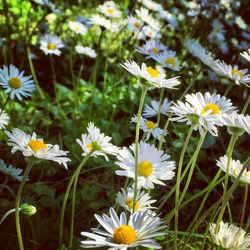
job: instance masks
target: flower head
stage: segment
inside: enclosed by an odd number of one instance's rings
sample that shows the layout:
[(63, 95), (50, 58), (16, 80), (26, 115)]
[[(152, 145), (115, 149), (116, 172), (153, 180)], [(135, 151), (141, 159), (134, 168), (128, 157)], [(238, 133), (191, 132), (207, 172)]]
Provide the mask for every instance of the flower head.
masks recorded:
[[(151, 104), (151, 106), (146, 104), (143, 111), (143, 116), (147, 118), (149, 117), (153, 117), (157, 115), (159, 110), (159, 107), (160, 103), (158, 101), (154, 100), (152, 100), (150, 104)], [(169, 110), (170, 110), (171, 103), (166, 97), (161, 105), (160, 111), (162, 115), (168, 115)]]
[(96, 58), (97, 55), (95, 50), (89, 47), (85, 47), (81, 45), (77, 45), (76, 47), (75, 45), (75, 49), (78, 54), (81, 54), (86, 55), (92, 58)]
[(70, 21), (69, 24), (68, 23), (70, 29), (76, 33), (79, 34), (83, 35), (86, 34), (87, 30), (86, 26), (81, 23), (77, 21)]
[(54, 36), (50, 35), (47, 34), (41, 38), (40, 44), (40, 48), (46, 55), (49, 54), (54, 54), (59, 56), (61, 53), (60, 49), (64, 47), (64, 45), (62, 41), (58, 36)]
[(244, 58), (249, 62), (250, 62), (250, 49), (247, 49), (249, 50), (242, 52), (244, 53), (240, 53), (240, 55)]
[(0, 159), (0, 171), (8, 175), (9, 175), (15, 179), (19, 181), (21, 181), (23, 177), (22, 174), (23, 170), (19, 168), (16, 168), (11, 165), (7, 166), (4, 161)]
[(6, 124), (7, 126), (9, 122), (9, 117), (4, 111), (3, 112), (1, 108), (0, 110), (0, 129), (5, 128)]
[(144, 24), (143, 21), (142, 21), (139, 19), (134, 17), (134, 16), (131, 15), (127, 17), (126, 22), (129, 28), (133, 31), (140, 31)]
[(148, 58), (152, 57), (159, 54), (160, 53), (167, 49), (167, 47), (165, 45), (158, 41), (154, 40), (148, 40), (146, 43), (141, 46), (137, 46), (136, 49), (139, 53), (146, 55), (147, 55)]
[(98, 6), (97, 11), (98, 11), (108, 17), (113, 18), (117, 18), (121, 16), (121, 12), (119, 11), (115, 5), (116, 4), (112, 1), (107, 1), (105, 2), (101, 5)]

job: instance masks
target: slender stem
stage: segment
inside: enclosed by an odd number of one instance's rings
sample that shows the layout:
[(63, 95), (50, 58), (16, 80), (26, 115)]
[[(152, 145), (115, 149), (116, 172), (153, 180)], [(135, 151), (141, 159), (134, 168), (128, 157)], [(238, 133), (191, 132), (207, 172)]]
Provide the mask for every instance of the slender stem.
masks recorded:
[(57, 92), (56, 81), (56, 75), (55, 71), (54, 64), (53, 56), (51, 54), (50, 56), (50, 62), (52, 74), (52, 78), (54, 89), (55, 99), (58, 106), (59, 106), (59, 104)]
[(15, 208), (13, 209), (11, 209), (5, 213), (2, 217), (0, 221), (0, 224), (11, 214), (15, 212)]
[(8, 96), (2, 107), (0, 112), (0, 116), (1, 116), (7, 104), (10, 99), (10, 98), (9, 94)]
[(243, 203), (241, 216), (240, 223), (240, 227), (243, 227), (245, 214), (246, 207), (248, 195), (248, 184), (245, 184), (245, 189)]
[(175, 198), (175, 207), (176, 205), (175, 218), (174, 235), (174, 244), (176, 250), (177, 248), (177, 242), (178, 224), (178, 206), (180, 187), (181, 177), (182, 167), (186, 150), (192, 134), (193, 130), (193, 126), (191, 126), (189, 130), (185, 141), (183, 146), (179, 161), (177, 173), (176, 187)]
[(244, 105), (242, 112), (242, 114), (246, 114), (244, 113), (246, 112), (250, 102), (250, 94), (248, 94), (248, 97)]
[[(135, 138), (135, 174), (134, 191), (133, 208), (133, 212), (135, 212), (136, 203), (136, 199), (138, 187), (138, 160), (139, 138), (140, 122), (143, 106), (147, 91), (147, 89), (146, 87), (142, 87), (142, 91), (140, 101), (139, 107), (137, 115), (136, 133)], [(138, 79), (138, 83), (140, 80), (141, 79)]]
[(20, 223), (19, 212), (20, 203), (21, 197), (25, 182), (26, 182), (28, 175), (34, 164), (34, 161), (31, 159), (30, 159), (26, 168), (24, 172), (24, 174), (18, 190), (15, 203), (15, 218), (16, 226), (17, 236), (19, 244), (19, 248), (20, 250), (24, 250), (24, 248), (22, 238)]

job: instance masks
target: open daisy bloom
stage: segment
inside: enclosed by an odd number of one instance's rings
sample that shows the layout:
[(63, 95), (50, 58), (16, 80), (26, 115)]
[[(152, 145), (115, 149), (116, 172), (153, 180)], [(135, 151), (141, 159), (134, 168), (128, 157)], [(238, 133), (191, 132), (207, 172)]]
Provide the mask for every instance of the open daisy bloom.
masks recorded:
[(108, 212), (110, 213), (110, 217), (105, 214), (102, 215), (102, 217), (96, 214), (95, 217), (97, 220), (105, 230), (105, 231), (95, 228), (92, 229), (93, 233), (83, 232), (80, 234), (87, 237), (91, 239), (80, 242), (83, 244), (81, 246), (85, 248), (108, 247), (113, 250), (125, 250), (139, 246), (157, 249), (161, 249), (161, 246), (155, 242), (154, 237), (164, 235), (165, 233), (159, 231), (165, 228), (162, 224), (162, 222), (159, 217), (151, 215), (146, 212), (136, 212), (131, 215), (129, 221), (127, 220), (125, 212), (121, 213), (120, 218), (112, 207)]
[(126, 23), (131, 30), (133, 31), (137, 30), (135, 31), (140, 31), (144, 24), (140, 19), (134, 17), (134, 16), (131, 15), (127, 17), (126, 22)]
[(54, 54), (59, 56), (61, 53), (60, 49), (64, 47), (64, 45), (62, 41), (58, 36), (46, 35), (45, 36), (41, 38), (40, 44), (40, 48), (46, 55), (49, 54)]
[[(147, 118), (157, 116), (159, 108), (159, 102), (155, 100), (152, 100), (151, 102), (151, 106), (147, 105), (145, 105), (143, 112), (143, 116)], [(171, 102), (166, 98), (165, 98), (161, 106), (160, 110), (161, 114), (166, 115), (168, 115), (169, 109), (170, 111)]]
[(90, 18), (91, 23), (105, 28), (109, 30), (111, 27), (111, 21), (102, 16), (101, 16), (97, 14), (96, 15), (92, 15)]
[(105, 134), (100, 132), (100, 129), (95, 126), (94, 123), (90, 122), (87, 128), (88, 134), (82, 134), (81, 139), (76, 139), (77, 143), (81, 146), (83, 151), (82, 155), (85, 156), (91, 152), (93, 150), (94, 150), (92, 155), (95, 156), (104, 156), (107, 161), (108, 161), (108, 159), (107, 154), (116, 155), (118, 152), (119, 148), (110, 143), (111, 137), (107, 136), (105, 136)]
[[(133, 209), (134, 189), (132, 188), (127, 188), (127, 190), (126, 190), (122, 188), (121, 190), (123, 191), (119, 192), (118, 192), (117, 196), (116, 201), (119, 205), (127, 210), (132, 213)], [(136, 197), (136, 203), (135, 210), (138, 211), (146, 211), (151, 209), (155, 209), (155, 207), (151, 207), (151, 204), (156, 202), (156, 200), (151, 200), (151, 198), (147, 192), (138, 190)]]
[(166, 76), (163, 69), (161, 67), (157, 68), (153, 68), (149, 66), (146, 66), (145, 62), (140, 67), (135, 61), (128, 61), (128, 60), (120, 65), (123, 67), (132, 74), (137, 77), (142, 78), (146, 80), (154, 86), (160, 88), (164, 87), (167, 88), (173, 88), (181, 83), (176, 79), (179, 78), (179, 76), (173, 78), (167, 79), (165, 79)]
[(28, 157), (33, 156), (37, 158), (46, 160), (50, 160), (60, 163), (58, 164), (63, 164), (66, 169), (67, 167), (67, 162), (71, 160), (70, 159), (66, 157), (64, 156), (66, 156), (68, 152), (66, 151), (60, 150), (58, 145), (45, 144), (43, 140), (37, 137), (36, 133), (33, 132), (33, 134), (29, 135), (17, 128), (14, 128), (11, 132), (5, 131), (6, 134), (9, 138), (7, 145), (12, 146), (12, 148), (11, 152), (14, 153), (17, 151), (22, 151), (23, 155)]
[(77, 45), (76, 47), (75, 45), (75, 49), (78, 54), (81, 54), (89, 56), (91, 58), (96, 58), (97, 55), (95, 50), (89, 47), (85, 47), (81, 45)]
[(31, 79), (32, 76), (24, 76), (24, 71), (19, 71), (16, 67), (12, 65), (8, 66), (4, 65), (2, 69), (0, 69), (0, 85), (5, 89), (5, 93), (10, 95), (10, 99), (14, 99), (16, 96), (20, 102), (23, 100), (23, 97), (27, 97), (31, 95), (30, 93), (34, 91), (36, 89), (35, 85)]
[(84, 34), (88, 31), (87, 30), (86, 26), (81, 23), (77, 21), (70, 21), (69, 24), (68, 23), (70, 29), (76, 33), (79, 34), (83, 35)]
[(250, 243), (250, 236), (248, 233), (246, 236), (246, 232), (243, 229), (238, 227), (235, 225), (230, 225), (221, 221), (218, 233), (215, 233), (215, 229), (216, 225), (214, 223), (210, 224), (210, 233), (216, 245), (220, 246), (224, 249), (237, 250), (244, 250), (249, 249)]
[(141, 46), (137, 46), (136, 49), (139, 53), (144, 54), (148, 56), (147, 58), (153, 57), (153, 56), (157, 55), (167, 49), (167, 46), (166, 46), (160, 42), (155, 40), (148, 40), (147, 42), (140, 47)]
[(121, 12), (117, 9), (114, 2), (112, 1), (107, 1), (103, 3), (104, 4), (98, 6), (97, 11), (98, 11), (108, 17), (115, 18), (117, 18), (121, 16)]
[[(175, 174), (173, 170), (175, 169), (175, 161), (169, 161), (170, 156), (168, 154), (164, 154), (164, 150), (158, 150), (154, 145), (148, 144), (144, 142), (140, 142), (139, 146), (138, 155), (138, 188), (153, 189), (155, 184), (164, 185), (166, 184), (160, 180), (172, 180)], [(117, 158), (119, 161), (115, 163), (123, 170), (116, 170), (116, 174), (121, 176), (125, 176), (129, 178), (135, 178), (135, 160), (134, 156), (135, 152), (135, 144), (131, 144), (130, 149), (124, 147), (123, 149), (119, 151)]]
[(9, 122), (9, 117), (4, 111), (3, 112), (1, 108), (0, 110), (0, 129), (5, 128), (6, 124), (7, 126)]
[(23, 177), (22, 175), (23, 169), (13, 167), (12, 165), (7, 166), (4, 162), (4, 161), (0, 159), (0, 171), (10, 176), (19, 181), (21, 181)]
[[(243, 167), (243, 166), (239, 160), (236, 160), (230, 159), (229, 169), (228, 172), (231, 177), (236, 178), (240, 173)], [(225, 154), (225, 156), (219, 158), (216, 163), (218, 167), (220, 167), (225, 173), (227, 168), (228, 162), (228, 158)], [(246, 183), (250, 184), (250, 171), (247, 171), (247, 169), (245, 169), (241, 177), (240, 178), (241, 181)]]

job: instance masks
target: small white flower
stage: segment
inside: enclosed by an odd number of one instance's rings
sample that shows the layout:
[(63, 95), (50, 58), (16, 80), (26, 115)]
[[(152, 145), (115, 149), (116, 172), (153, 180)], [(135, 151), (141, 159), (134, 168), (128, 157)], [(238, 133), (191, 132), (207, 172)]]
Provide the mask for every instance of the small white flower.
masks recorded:
[(93, 233), (81, 232), (81, 235), (85, 236), (89, 238), (89, 240), (81, 241), (82, 247), (86, 248), (109, 247), (108, 249), (113, 250), (127, 250), (127, 248), (134, 248), (140, 246), (156, 249), (161, 249), (161, 246), (155, 242), (154, 238), (157, 236), (164, 235), (165, 233), (159, 231), (165, 228), (162, 224), (162, 222), (159, 217), (149, 214), (146, 212), (136, 212), (132, 214), (128, 221), (125, 213), (123, 211), (119, 217), (113, 208), (109, 208), (110, 217), (103, 213), (102, 217), (96, 214), (95, 213), (95, 217), (100, 224), (105, 230), (105, 231), (95, 228), (92, 229)]
[(107, 136), (105, 136), (105, 134), (100, 132), (100, 129), (95, 126), (92, 122), (90, 122), (87, 128), (88, 134), (82, 134), (81, 139), (76, 139), (77, 143), (81, 146), (83, 151), (82, 155), (85, 156), (93, 150), (94, 150), (93, 154), (92, 155), (96, 157), (97, 156), (104, 156), (107, 161), (108, 161), (108, 159), (107, 154), (116, 155), (118, 152), (119, 148), (110, 143), (111, 137)]
[(147, 26), (143, 26), (143, 27), (140, 33), (142, 33), (144, 36), (154, 40), (160, 40), (162, 37), (161, 33), (158, 31), (154, 29), (148, 25)]
[[(153, 117), (157, 115), (159, 110), (159, 102), (155, 100), (152, 100), (151, 102), (151, 106), (147, 105), (145, 105), (145, 107), (143, 111), (143, 116), (147, 118), (149, 117)], [(169, 110), (171, 105), (171, 102), (166, 98), (165, 98), (161, 106), (160, 110), (161, 114), (168, 115)]]
[(1, 108), (0, 110), (0, 129), (5, 128), (6, 124), (7, 126), (9, 122), (9, 118), (8, 113), (7, 115), (4, 111), (3, 112)]
[[(116, 201), (119, 205), (127, 210), (132, 213), (133, 209), (134, 189), (132, 188), (127, 188), (127, 190), (126, 190), (122, 188), (120, 193), (119, 191), (117, 195)], [(139, 190), (137, 193), (136, 197), (136, 201), (135, 210), (138, 211), (146, 211), (151, 209), (155, 209), (155, 207), (153, 207), (150, 205), (156, 202), (156, 200), (152, 200), (148, 193), (147, 193), (144, 191)]]
[(76, 47), (75, 45), (75, 49), (78, 54), (81, 54), (86, 55), (92, 58), (96, 58), (97, 55), (95, 50), (89, 47), (85, 47), (81, 45), (77, 45)]
[[(138, 187), (140, 188), (142, 187), (146, 189), (150, 189), (154, 188), (154, 184), (164, 185), (166, 184), (160, 180), (172, 180), (175, 174), (173, 170), (175, 169), (175, 161), (169, 161), (170, 156), (168, 154), (164, 154), (164, 150), (158, 150), (154, 145), (148, 144), (144, 142), (140, 142), (139, 146), (138, 155), (138, 174), (139, 172), (138, 181)], [(124, 176), (134, 179), (135, 177), (135, 160), (134, 156), (135, 152), (135, 144), (131, 144), (130, 149), (124, 147), (123, 149), (119, 151), (117, 158), (119, 161), (115, 163), (123, 170), (117, 170), (116, 173), (117, 175)]]
[(105, 2), (101, 5), (98, 6), (97, 11), (103, 14), (108, 17), (115, 18), (117, 18), (121, 16), (121, 11), (119, 11), (116, 7), (114, 2), (112, 1), (107, 1)]
[(37, 158), (46, 160), (50, 160), (60, 163), (58, 164), (63, 164), (67, 169), (67, 162), (71, 160), (70, 159), (66, 157), (64, 156), (66, 156), (68, 152), (66, 151), (60, 150), (58, 145), (45, 144), (43, 140), (43, 139), (37, 137), (36, 133), (33, 132), (32, 135), (29, 135), (17, 128), (14, 128), (11, 132), (5, 131), (6, 135), (9, 137), (7, 145), (12, 146), (12, 148), (11, 153), (15, 153), (16, 151), (20, 151), (24, 154), (23, 155), (28, 157), (33, 156)]
[(64, 47), (64, 45), (62, 41), (58, 36), (54, 36), (50, 35), (47, 34), (41, 38), (40, 45), (40, 49), (46, 54), (44, 55), (50, 54), (54, 54), (59, 56), (61, 53), (60, 49)]
[(210, 229), (210, 233), (216, 245), (220, 246), (224, 249), (237, 250), (244, 250), (249, 249), (250, 243), (250, 236), (248, 233), (246, 236), (246, 232), (243, 229), (238, 227), (235, 225), (231, 225), (222, 221), (221, 220), (218, 233), (215, 233), (216, 224), (212, 223), (211, 222), (209, 229)]
[(242, 52), (244, 53), (240, 53), (240, 55), (244, 58), (249, 62), (250, 62), (250, 49), (247, 49), (249, 50)]
[(147, 55), (147, 58), (153, 57), (153, 56), (158, 54), (162, 52), (167, 49), (167, 46), (166, 46), (160, 42), (155, 40), (149, 40), (141, 46), (137, 46), (135, 50), (142, 54)]
[(129, 16), (128, 17), (125, 22), (126, 22), (129, 28), (133, 31), (136, 31), (134, 30), (138, 31), (142, 28), (144, 24), (141, 20), (134, 17), (134, 16), (131, 15)]
[(7, 166), (4, 162), (4, 161), (0, 159), (0, 171), (6, 174), (11, 176), (15, 179), (19, 181), (21, 181), (23, 177), (21, 174), (22, 174), (23, 170), (19, 168), (16, 168), (11, 165)]
[(142, 0), (142, 4), (147, 8), (154, 11), (161, 11), (163, 9), (162, 5), (158, 3), (151, 0)]
[(45, 18), (48, 22), (49, 23), (51, 24), (56, 20), (57, 16), (55, 13), (51, 13), (47, 15), (46, 14)]
[(16, 96), (20, 102), (21, 101), (23, 100), (23, 97), (27, 97), (31, 95), (30, 92), (32, 92), (36, 89), (32, 79), (30, 78), (33, 76), (24, 76), (24, 71), (19, 71), (16, 67), (12, 65), (8, 66), (4, 65), (2, 69), (0, 69), (0, 85), (5, 89), (5, 93), (10, 95), (10, 99), (14, 99)]
[(106, 29), (112, 32), (118, 32), (120, 27), (120, 24), (118, 23), (113, 23), (109, 20), (104, 17), (97, 14), (98, 15), (93, 15), (90, 19), (91, 23), (105, 28)]
[(70, 21), (68, 24), (70, 29), (76, 33), (79, 34), (83, 35), (86, 34), (87, 30), (86, 26), (81, 23), (77, 21)]

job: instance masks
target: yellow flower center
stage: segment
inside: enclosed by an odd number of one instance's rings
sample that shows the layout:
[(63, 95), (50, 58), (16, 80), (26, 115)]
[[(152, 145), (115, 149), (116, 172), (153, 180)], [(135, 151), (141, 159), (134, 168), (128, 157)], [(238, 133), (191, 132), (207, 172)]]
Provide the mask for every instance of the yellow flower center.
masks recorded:
[(20, 79), (16, 77), (13, 77), (9, 79), (9, 86), (15, 89), (19, 89), (21, 87), (21, 83)]
[(173, 66), (176, 66), (175, 58), (173, 57), (169, 57), (171, 58), (167, 58), (165, 61), (165, 64), (169, 64)]
[(27, 144), (31, 149), (32, 151), (36, 153), (40, 150), (47, 151), (47, 149), (48, 149), (46, 144), (41, 141), (37, 140), (30, 140), (28, 144)]
[(159, 48), (152, 48), (152, 52), (156, 54), (157, 54), (159, 50), (157, 49)]
[[(133, 208), (133, 203), (134, 205), (133, 200), (133, 198), (128, 198), (125, 202), (127, 206), (131, 209)], [(140, 206), (138, 202), (136, 202), (135, 210), (138, 211), (140, 208)]]
[(128, 225), (123, 225), (119, 227), (114, 229), (114, 233), (113, 238), (114, 242), (118, 244), (130, 244), (136, 241), (136, 233), (133, 227), (132, 227)]
[(148, 120), (146, 123), (146, 127), (149, 129), (153, 129), (157, 126), (156, 125), (153, 121)]
[(55, 44), (53, 43), (49, 43), (47, 46), (48, 49), (51, 50), (55, 50)]
[(109, 14), (113, 14), (114, 13), (114, 9), (110, 8), (108, 8), (107, 11)]
[(232, 76), (235, 77), (233, 76), (237, 73), (240, 77), (241, 79), (243, 76), (243, 74), (241, 70), (238, 70), (233, 68), (231, 72)]
[(136, 28), (140, 28), (141, 26), (141, 24), (140, 23), (136, 21), (135, 23), (134, 21), (134, 25)]
[(76, 27), (75, 28), (76, 31), (80, 31), (80, 27), (78, 26)]
[(152, 78), (155, 78), (159, 76), (159, 72), (155, 69), (151, 67), (148, 67), (146, 68), (148, 73), (149, 73)]
[(92, 143), (90, 143), (86, 145), (89, 150), (91, 151), (93, 148), (93, 147)]
[(140, 176), (142, 176), (147, 177), (151, 175), (153, 171), (153, 166), (151, 162), (147, 160), (145, 160), (141, 162), (138, 166), (138, 171)]
[(215, 115), (220, 114), (220, 107), (218, 105), (211, 103), (206, 104), (203, 108), (203, 109), (201, 113), (202, 114), (206, 113), (208, 110), (213, 111), (209, 114), (211, 114)]

